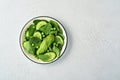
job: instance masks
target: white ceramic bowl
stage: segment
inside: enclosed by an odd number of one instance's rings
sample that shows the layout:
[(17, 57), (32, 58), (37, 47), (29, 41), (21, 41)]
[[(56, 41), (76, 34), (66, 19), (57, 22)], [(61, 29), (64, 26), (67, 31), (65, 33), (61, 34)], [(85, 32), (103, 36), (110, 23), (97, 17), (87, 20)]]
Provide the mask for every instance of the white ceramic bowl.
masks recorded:
[[(57, 20), (51, 17), (47, 16), (39, 16), (37, 17), (36, 17), (28, 21), (23, 28), (20, 34), (20, 45), (23, 52), (26, 57), (32, 61), (38, 63), (51, 63), (55, 61), (61, 57), (65, 50), (67, 45), (67, 35), (65, 30), (62, 24)], [(64, 44), (61, 51), (60, 55), (61, 56), (57, 58), (50, 62), (45, 62), (41, 60), (36, 58), (32, 55), (26, 52), (26, 51), (23, 47), (23, 45), (22, 45), (25, 33), (25, 32), (29, 26), (29, 25), (33, 23), (34, 19), (35, 21), (36, 19), (43, 20), (48, 20), (46, 21), (52, 20), (56, 21), (61, 28), (63, 32), (64, 38), (65, 36), (64, 40)]]

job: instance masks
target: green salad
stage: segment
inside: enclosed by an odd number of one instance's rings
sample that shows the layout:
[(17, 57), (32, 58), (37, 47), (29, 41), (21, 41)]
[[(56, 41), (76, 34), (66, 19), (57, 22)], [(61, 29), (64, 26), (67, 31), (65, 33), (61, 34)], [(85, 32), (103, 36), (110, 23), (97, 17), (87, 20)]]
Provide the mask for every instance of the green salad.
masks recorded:
[(64, 44), (64, 37), (63, 32), (61, 28), (58, 23), (54, 20), (45, 20), (35, 19), (37, 20), (33, 20), (33, 23), (29, 25), (29, 26), (26, 30), (24, 36), (23, 42), (22, 43), (23, 47), (27, 53), (27, 54), (31, 54), (32, 55), (37, 59), (39, 59), (43, 61), (44, 62), (50, 62), (56, 59), (57, 58), (61, 57), (60, 56), (61, 51)]

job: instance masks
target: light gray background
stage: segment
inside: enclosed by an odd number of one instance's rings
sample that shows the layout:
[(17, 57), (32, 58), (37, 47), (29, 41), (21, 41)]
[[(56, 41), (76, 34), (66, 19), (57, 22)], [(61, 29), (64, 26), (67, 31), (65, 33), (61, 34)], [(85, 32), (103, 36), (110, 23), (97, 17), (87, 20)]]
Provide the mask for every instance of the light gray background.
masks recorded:
[[(0, 80), (120, 80), (120, 0), (0, 0)], [(53, 17), (59, 20), (65, 27), (66, 28), (69, 40), (66, 52), (65, 53), (59, 60), (51, 64), (44, 65), (38, 64), (35, 63), (26, 58), (23, 54), (20, 48), (19, 41), (20, 32), (26, 22), (30, 19), (37, 16), (43, 16), (41, 15), (49, 16)]]

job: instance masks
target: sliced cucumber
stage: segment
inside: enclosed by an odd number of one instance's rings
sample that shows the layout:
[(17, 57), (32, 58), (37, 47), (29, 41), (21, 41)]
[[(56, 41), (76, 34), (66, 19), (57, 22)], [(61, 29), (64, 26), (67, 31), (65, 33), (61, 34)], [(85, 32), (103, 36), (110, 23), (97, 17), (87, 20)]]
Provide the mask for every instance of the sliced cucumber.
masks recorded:
[(57, 36), (55, 38), (56, 43), (63, 45), (64, 43), (63, 39), (61, 38), (63, 37)]
[(41, 22), (37, 23), (36, 28), (36, 30), (39, 30), (41, 26), (46, 25), (48, 23), (45, 21), (39, 21)]
[(38, 38), (42, 40), (42, 36), (40, 32), (35, 32), (33, 35), (33, 36)]
[(29, 36), (29, 31), (26, 31), (25, 35), (25, 39), (26, 37), (28, 39), (30, 35)]
[(36, 25), (41, 21), (49, 22), (48, 21), (43, 19), (41, 20), (37, 19), (32, 22)]
[(64, 40), (65, 36), (63, 34), (59, 33), (58, 35)]

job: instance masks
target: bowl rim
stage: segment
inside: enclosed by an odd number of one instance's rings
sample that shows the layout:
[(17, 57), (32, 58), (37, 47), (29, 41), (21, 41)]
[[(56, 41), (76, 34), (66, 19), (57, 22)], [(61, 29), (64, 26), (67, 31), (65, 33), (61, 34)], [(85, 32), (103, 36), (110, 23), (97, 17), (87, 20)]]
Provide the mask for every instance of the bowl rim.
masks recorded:
[[(65, 51), (67, 48), (68, 42), (68, 38), (66, 30), (64, 26), (62, 25), (64, 24), (60, 24), (62, 23), (58, 20), (52, 17), (48, 16), (36, 16), (38, 17), (34, 17), (26, 22), (26, 23), (22, 28), (20, 32), (19, 41), (20, 47), (22, 51), (23, 54), (31, 61), (38, 64), (49, 64), (54, 62), (61, 58), (65, 52)], [(27, 56), (23, 49), (22, 48), (21, 40), (22, 36), (22, 33), (26, 26), (29, 22), (38, 18), (42, 18), (41, 17), (49, 18), (54, 20), (58, 22), (62, 27), (66, 35), (66, 44), (64, 49), (62, 53), (59, 57), (52, 61), (44, 63), (38, 62), (37, 62), (34, 60), (33, 60)]]

